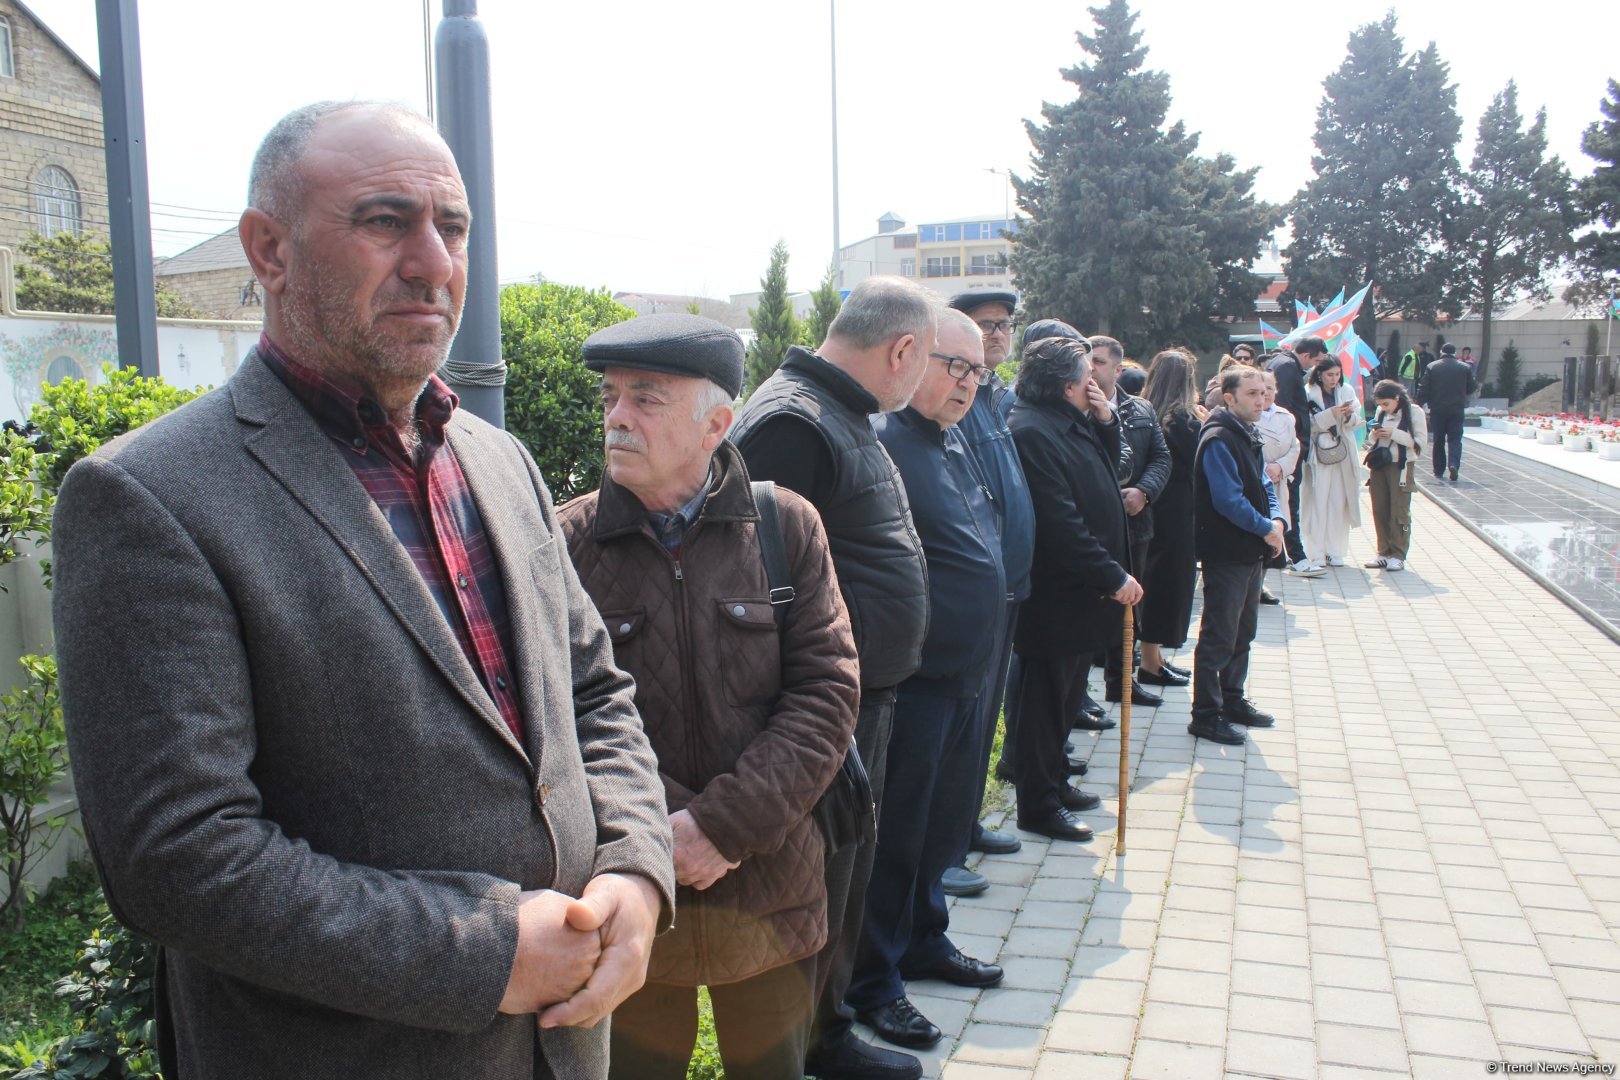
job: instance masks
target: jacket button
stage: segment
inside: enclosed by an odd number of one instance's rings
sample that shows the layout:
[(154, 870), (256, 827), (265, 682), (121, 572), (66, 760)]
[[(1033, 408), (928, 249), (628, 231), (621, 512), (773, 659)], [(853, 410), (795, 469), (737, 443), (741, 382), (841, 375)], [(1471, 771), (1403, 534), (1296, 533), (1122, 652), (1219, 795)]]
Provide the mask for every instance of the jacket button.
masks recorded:
[(632, 627), (632, 623), (626, 622), (619, 625), (619, 631), (621, 634), (625, 634), (629, 633)]
[(735, 605), (732, 610), (733, 615), (737, 617), (743, 617), (746, 613), (746, 608), (742, 605)]

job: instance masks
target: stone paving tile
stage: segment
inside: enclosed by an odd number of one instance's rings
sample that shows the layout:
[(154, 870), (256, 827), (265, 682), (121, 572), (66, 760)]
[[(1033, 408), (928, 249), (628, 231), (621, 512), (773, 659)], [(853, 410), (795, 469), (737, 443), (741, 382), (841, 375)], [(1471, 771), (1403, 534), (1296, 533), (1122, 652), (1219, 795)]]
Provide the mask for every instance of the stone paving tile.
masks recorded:
[[(1027, 833), (1020, 853), (974, 861), (996, 884), (982, 896), (955, 901), (952, 938), (967, 951), (1007, 967), (1004, 986), (981, 992), (932, 982), (914, 985), (915, 999), (951, 1036), (921, 1058), (928, 1076), (949, 1080), (1120, 1078), (1462, 1076), (1484, 1061), (1620, 1058), (1620, 733), (1620, 650), (1432, 505), (1417, 501), (1412, 570), (1393, 576), (1343, 567), (1316, 581), (1270, 574), (1286, 606), (1262, 612), (1249, 693), (1280, 720), (1237, 749), (1189, 739), (1187, 691), (1170, 690), (1163, 707), (1134, 713), (1129, 855), (1113, 854), (1119, 731), (1076, 736), (1104, 802), (1093, 844), (1051, 843)], [(1335, 686), (1289, 676), (1328, 665), (1331, 641)], [(1352, 564), (1371, 546), (1365, 528), (1353, 538)]]

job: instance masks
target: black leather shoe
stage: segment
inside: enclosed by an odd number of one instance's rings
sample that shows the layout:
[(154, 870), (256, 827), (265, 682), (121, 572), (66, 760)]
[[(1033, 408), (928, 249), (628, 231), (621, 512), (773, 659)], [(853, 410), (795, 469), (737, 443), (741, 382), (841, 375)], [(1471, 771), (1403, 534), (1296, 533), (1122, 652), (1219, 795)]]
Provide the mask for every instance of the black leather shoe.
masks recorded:
[(1007, 783), (1016, 783), (1016, 773), (1010, 764), (1006, 761), (1002, 759), (998, 759), (994, 767), (994, 774), (1000, 780)]
[(1015, 853), (1021, 849), (1021, 840), (1010, 832), (1001, 832), (982, 828), (977, 830), (975, 836), (970, 845), (970, 850), (988, 854), (1001, 855)]
[(1247, 736), (1241, 728), (1236, 727), (1223, 718), (1218, 717), (1213, 719), (1195, 719), (1189, 725), (1187, 731), (1193, 736), (1226, 745), (1242, 745), (1246, 740)]
[(962, 867), (954, 867), (946, 869), (942, 876), (942, 891), (948, 896), (964, 897), (977, 895), (986, 891), (990, 883), (987, 877)]
[(1267, 589), (1263, 588), (1260, 599), (1261, 605), (1276, 606), (1281, 604), (1281, 600)]
[(1178, 675), (1172, 672), (1166, 667), (1162, 667), (1159, 672), (1151, 672), (1145, 669), (1139, 669), (1137, 678), (1140, 684), (1165, 687), (1185, 687), (1190, 681), (1187, 677)]
[(1075, 819), (1068, 810), (1060, 810), (1054, 813), (1038, 819), (1027, 819), (1020, 817), (1018, 821), (1018, 828), (1054, 839), (1084, 842), (1093, 839), (1093, 831), (1087, 826)]
[(1089, 766), (1086, 761), (1071, 758), (1067, 758), (1067, 775), (1072, 776), (1083, 776), (1087, 774)]
[(1234, 701), (1225, 703), (1222, 714), (1229, 723), (1252, 727), (1272, 727), (1275, 723), (1275, 717), (1258, 709), (1246, 697), (1239, 697)]
[[(1162, 704), (1162, 698), (1143, 689), (1137, 681), (1132, 679), (1132, 705), (1147, 707), (1156, 707)], [(1108, 702), (1119, 702), (1121, 698), (1121, 686), (1113, 685), (1106, 688), (1105, 698)]]
[(953, 949), (951, 954), (916, 968), (901, 967), (900, 975), (907, 981), (934, 979), (965, 987), (982, 988), (995, 986), (1003, 980), (1003, 970), (999, 965), (983, 962), (967, 956), (958, 949)]
[(1071, 755), (1077, 752), (1077, 749), (1072, 741), (1066, 741), (1064, 745), (1063, 751), (1065, 755)]
[(823, 1044), (815, 1048), (806, 1056), (805, 1073), (821, 1080), (920, 1080), (923, 1070), (920, 1062), (912, 1056), (867, 1043), (850, 1032), (845, 1032), (842, 1038), (832, 1045)]
[(1081, 706), (1081, 711), (1101, 719), (1106, 715), (1106, 708), (1090, 697), (1089, 691), (1083, 691)]
[(1070, 811), (1076, 812), (1096, 809), (1101, 803), (1100, 797), (1092, 793), (1087, 793), (1071, 785), (1066, 785), (1060, 790), (1060, 798), (1065, 808)]
[(870, 1011), (857, 1011), (857, 1018), (872, 1027), (884, 1041), (914, 1049), (924, 1050), (931, 1048), (939, 1042), (942, 1036), (941, 1030), (920, 1013), (907, 998), (902, 997)]
[(1109, 730), (1117, 726), (1117, 722), (1105, 715), (1092, 714), (1083, 710), (1074, 717), (1071, 727), (1076, 730), (1101, 731)]
[(1166, 660), (1161, 660), (1161, 670), (1167, 671), (1173, 674), (1190, 680), (1193, 673), (1191, 669), (1176, 665)]

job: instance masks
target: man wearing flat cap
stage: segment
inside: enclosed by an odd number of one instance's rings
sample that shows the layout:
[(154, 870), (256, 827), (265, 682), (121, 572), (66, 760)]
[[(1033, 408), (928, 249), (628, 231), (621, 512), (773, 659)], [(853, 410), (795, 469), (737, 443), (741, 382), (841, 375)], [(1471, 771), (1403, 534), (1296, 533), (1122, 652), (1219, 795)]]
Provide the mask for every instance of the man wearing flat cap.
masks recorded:
[[(975, 289), (959, 293), (949, 301), (949, 307), (965, 314), (982, 333), (983, 365), (989, 372), (989, 381), (978, 390), (968, 411), (957, 426), (988, 487), (999, 524), (999, 545), (1007, 580), (1007, 620), (997, 631), (995, 658), (980, 697), (982, 714), (978, 722), (981, 744), (978, 750), (978, 787), (957, 797), (982, 801), (983, 781), (988, 768), (996, 726), (1001, 714), (1017, 606), (1027, 597), (1034, 538), (1033, 508), (1011, 433), (1005, 422), (1003, 403), (1012, 394), (994, 371), (1008, 357), (1018, 294), (1008, 290)], [(984, 829), (976, 819), (979, 806), (975, 806), (969, 834), (960, 838), (957, 856), (944, 878), (944, 891), (950, 895), (974, 895), (988, 887), (988, 878), (962, 866), (969, 850), (1001, 855), (1016, 852), (1022, 844), (1013, 833)]]
[[(657, 758), (674, 839), (678, 924), (653, 946), (647, 984), (616, 1010), (611, 1031), (611, 1076), (635, 1080), (683, 1079), (697, 1035), (696, 987), (709, 987), (726, 1076), (767, 1080), (801, 1076), (813, 1012), (814, 958), (828, 936), (823, 837), (810, 814), (844, 758), (855, 723), (860, 690), (856, 649), (819, 516), (807, 501), (784, 488), (755, 490), (739, 451), (725, 439), (742, 379), (744, 349), (734, 330), (689, 314), (654, 314), (598, 331), (583, 346), (585, 365), (601, 373), (607, 473), (599, 490), (567, 503), (558, 513), (580, 581), (602, 613), (618, 664), (635, 678), (637, 707)], [(791, 578), (790, 598), (771, 580), (764, 548), (779, 536)]]

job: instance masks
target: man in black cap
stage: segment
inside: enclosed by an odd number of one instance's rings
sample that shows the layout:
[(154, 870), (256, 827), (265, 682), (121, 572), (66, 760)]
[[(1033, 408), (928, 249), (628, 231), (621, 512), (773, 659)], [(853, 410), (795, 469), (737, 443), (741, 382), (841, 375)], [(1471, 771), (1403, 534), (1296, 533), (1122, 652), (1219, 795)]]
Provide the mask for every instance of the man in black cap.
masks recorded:
[[(646, 984), (616, 1009), (611, 1028), (610, 1076), (631, 1080), (685, 1076), (696, 1039), (696, 987), (708, 986), (727, 1075), (765, 1080), (801, 1074), (812, 1019), (815, 955), (827, 936), (822, 834), (809, 813), (842, 762), (855, 722), (859, 691), (855, 645), (817, 512), (791, 491), (774, 492), (774, 534), (737, 448), (725, 440), (743, 370), (743, 347), (734, 330), (694, 314), (654, 314), (597, 331), (583, 345), (584, 364), (601, 373), (607, 469), (600, 489), (567, 503), (558, 513), (580, 581), (603, 615), (618, 663), (635, 678), (636, 705), (658, 761), (674, 839), (676, 926), (654, 943)], [(767, 534), (779, 536), (792, 577), (792, 597), (779, 619), (763, 552)]]
[[(982, 336), (984, 366), (989, 372), (989, 381), (976, 392), (970, 409), (956, 428), (977, 463), (993, 501), (1000, 530), (1000, 549), (1007, 579), (1008, 613), (983, 693), (977, 789), (960, 793), (960, 797), (982, 802), (983, 782), (1002, 709), (1011, 647), (1011, 633), (1018, 605), (1028, 594), (1034, 530), (1033, 509), (1011, 434), (1006, 425), (1001, 404), (1011, 393), (994, 370), (1009, 357), (1011, 324), (1016, 311), (1017, 293), (1005, 290), (977, 289), (956, 294), (948, 305), (974, 321)], [(983, 829), (975, 814), (969, 835), (962, 836), (959, 851), (943, 882), (947, 895), (974, 895), (988, 888), (988, 879), (962, 865), (969, 850), (1001, 855), (1016, 852), (1022, 844), (1014, 833)]]
[[(901, 409), (912, 399), (934, 348), (939, 297), (909, 279), (880, 276), (861, 281), (846, 299), (818, 352), (796, 346), (744, 406), (731, 433), (754, 478), (771, 480), (806, 497), (821, 514), (838, 579), (855, 631), (862, 687), (855, 739), (881, 813), (896, 686), (917, 671), (928, 620), (928, 585), (924, 557), (898, 471), (872, 430), (870, 415)], [(826, 1080), (910, 1080), (922, 1074), (917, 1059), (863, 1042), (852, 1031), (854, 1011), (844, 1004), (864, 912), (863, 904), (876, 842), (845, 847), (826, 862), (829, 938), (818, 958), (816, 1022), (805, 1070)]]

